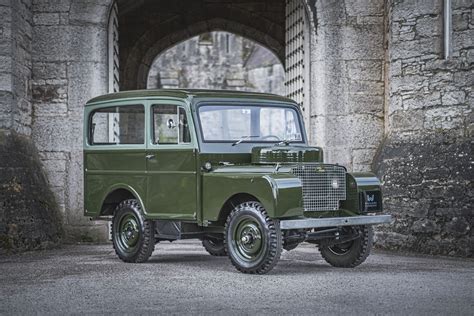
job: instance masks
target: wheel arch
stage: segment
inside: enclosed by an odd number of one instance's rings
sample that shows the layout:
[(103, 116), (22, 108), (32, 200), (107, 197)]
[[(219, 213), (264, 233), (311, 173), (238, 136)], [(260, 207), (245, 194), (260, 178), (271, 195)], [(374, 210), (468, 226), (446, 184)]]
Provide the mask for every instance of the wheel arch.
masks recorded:
[(218, 219), (218, 223), (224, 225), (225, 222), (228, 216), (235, 207), (236, 206), (244, 202), (249, 201), (256, 201), (260, 203), (262, 202), (256, 197), (256, 196), (246, 192), (241, 192), (235, 194), (228, 198), (221, 208), (219, 214)]
[(113, 214), (117, 205), (121, 202), (128, 199), (135, 199), (140, 203), (141, 209), (144, 214), (146, 213), (142, 198), (140, 196), (137, 191), (130, 186), (121, 184), (115, 185), (110, 188), (107, 193), (102, 200), (100, 212), (99, 216), (109, 216)]

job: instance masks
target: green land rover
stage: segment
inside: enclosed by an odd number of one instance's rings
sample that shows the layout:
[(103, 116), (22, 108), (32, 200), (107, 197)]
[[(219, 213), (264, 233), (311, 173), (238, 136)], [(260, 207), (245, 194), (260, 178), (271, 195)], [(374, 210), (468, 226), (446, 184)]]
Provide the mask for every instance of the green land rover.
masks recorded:
[(144, 90), (123, 92), (96, 97), (86, 104), (84, 116), (84, 154), (85, 216), (112, 221), (112, 242), (118, 257), (126, 262), (144, 262), (149, 258), (158, 242), (193, 238), (200, 239), (205, 249), (213, 256), (228, 256), (233, 265), (241, 272), (262, 274), (271, 270), (279, 260), (282, 249), (291, 250), (303, 242), (316, 244), (323, 258), (334, 267), (354, 267), (366, 260), (372, 245), (373, 232), (371, 225), (390, 222), (390, 215), (382, 215), (382, 195), (379, 181), (372, 173), (348, 173), (343, 166), (323, 163), (323, 149), (308, 145), (300, 109), (294, 101), (277, 95), (224, 91), (196, 90)]

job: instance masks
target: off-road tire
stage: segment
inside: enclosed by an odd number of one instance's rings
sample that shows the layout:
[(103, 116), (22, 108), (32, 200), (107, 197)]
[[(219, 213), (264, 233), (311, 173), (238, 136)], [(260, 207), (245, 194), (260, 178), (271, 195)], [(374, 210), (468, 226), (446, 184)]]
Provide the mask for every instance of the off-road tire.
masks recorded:
[[(112, 223), (112, 236), (113, 246), (118, 257), (125, 262), (136, 263), (141, 263), (146, 262), (153, 252), (155, 244), (154, 235), (154, 222), (150, 220), (145, 220), (142, 215), (141, 211), (141, 207), (138, 201), (133, 199), (123, 201), (116, 207)], [(121, 228), (125, 224), (122, 222), (128, 218), (131, 222), (136, 224), (136, 242), (133, 247), (128, 247), (124, 241), (125, 237), (121, 237)]]
[(202, 240), (202, 244), (205, 249), (210, 255), (215, 256), (227, 256), (226, 252), (224, 242), (221, 238), (221, 240), (206, 238), (206, 237)]
[[(227, 254), (235, 268), (243, 273), (256, 274), (264, 274), (270, 271), (277, 263), (280, 257), (282, 250), (282, 234), (279, 226), (279, 222), (270, 218), (264, 208), (259, 202), (253, 201), (249, 201), (237, 205), (228, 216), (225, 226), (225, 235), (224, 242)], [(257, 258), (253, 259), (244, 258), (242, 247), (249, 247), (245, 244), (239, 248), (239, 243), (243, 243), (241, 239), (239, 242), (233, 237), (240, 231), (245, 233), (246, 225), (258, 227), (257, 229), (260, 233), (260, 239), (256, 238), (257, 242), (253, 245), (259, 245), (256, 248)]]
[(320, 252), (325, 261), (335, 267), (353, 268), (364, 262), (369, 255), (373, 242), (373, 230), (371, 226), (359, 226), (353, 227), (359, 230), (360, 237), (350, 242), (350, 247), (347, 247), (345, 252), (338, 248), (340, 246), (336, 245), (331, 247), (325, 246), (319, 246)]

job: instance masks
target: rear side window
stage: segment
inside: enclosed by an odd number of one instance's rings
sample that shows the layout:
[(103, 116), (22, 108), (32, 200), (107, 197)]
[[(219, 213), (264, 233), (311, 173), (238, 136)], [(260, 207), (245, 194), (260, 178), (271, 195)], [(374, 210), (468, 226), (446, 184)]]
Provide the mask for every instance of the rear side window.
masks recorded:
[(89, 132), (89, 141), (91, 145), (107, 145), (130, 144), (144, 144), (144, 134), (145, 114), (143, 105), (128, 105), (124, 106), (119, 106), (103, 108), (93, 111), (90, 117)]
[(176, 105), (153, 105), (152, 109), (153, 129), (153, 144), (186, 144), (191, 142), (189, 127), (186, 112), (184, 108)]

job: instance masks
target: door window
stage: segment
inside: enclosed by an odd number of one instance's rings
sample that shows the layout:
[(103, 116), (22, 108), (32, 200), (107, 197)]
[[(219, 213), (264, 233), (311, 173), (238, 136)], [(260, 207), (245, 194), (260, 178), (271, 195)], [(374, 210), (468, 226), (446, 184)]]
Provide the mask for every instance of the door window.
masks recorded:
[(162, 104), (158, 105), (153, 105), (152, 109), (153, 129), (153, 144), (187, 144), (191, 142), (190, 134), (187, 116), (184, 108), (176, 105), (167, 105)]
[(131, 144), (144, 144), (144, 126), (145, 120), (144, 105), (127, 105), (125, 106), (117, 106), (98, 109), (91, 114), (89, 124), (89, 141), (91, 145), (108, 145)]

